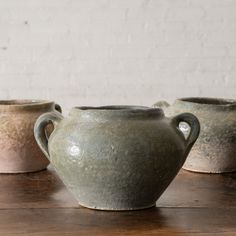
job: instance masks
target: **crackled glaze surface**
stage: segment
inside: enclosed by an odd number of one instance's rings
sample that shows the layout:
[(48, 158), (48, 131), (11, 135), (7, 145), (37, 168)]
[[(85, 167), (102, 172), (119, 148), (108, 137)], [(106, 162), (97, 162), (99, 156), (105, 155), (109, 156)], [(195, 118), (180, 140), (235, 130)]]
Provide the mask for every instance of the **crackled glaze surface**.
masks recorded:
[[(49, 158), (52, 164), (65, 184), (74, 194), (80, 204), (89, 208), (107, 210), (130, 210), (146, 208), (155, 205), (155, 202), (177, 174), (184, 162), (187, 155), (198, 135), (199, 131), (199, 125), (197, 120), (192, 114), (184, 114), (172, 119), (165, 118), (162, 110), (140, 107), (102, 107), (100, 108), (73, 108), (68, 117), (64, 118), (53, 113), (48, 113), (41, 116), (37, 121), (35, 127), (35, 136), (39, 144)], [(192, 132), (189, 139), (185, 140), (184, 135), (176, 128), (180, 120), (188, 120), (192, 128)], [(44, 127), (50, 120), (54, 122), (55, 128), (49, 139), (49, 150), (47, 150), (47, 142), (44, 133)]]
[(19, 100), (14, 101), (0, 101), (0, 150), (1, 148), (0, 157), (0, 173), (12, 173), (31, 172), (41, 170), (46, 168), (49, 162), (40, 149), (37, 144), (34, 138), (33, 128), (36, 120), (42, 113), (54, 110), (54, 103), (45, 101)]
[(191, 112), (199, 119), (201, 126), (201, 131), (198, 139), (191, 151), (183, 167), (188, 170), (200, 172), (220, 173), (236, 171), (236, 100), (219, 99), (209, 98), (184, 98), (176, 100), (170, 107), (166, 102), (157, 102), (154, 106), (163, 108), (168, 116), (172, 116), (184, 112)]

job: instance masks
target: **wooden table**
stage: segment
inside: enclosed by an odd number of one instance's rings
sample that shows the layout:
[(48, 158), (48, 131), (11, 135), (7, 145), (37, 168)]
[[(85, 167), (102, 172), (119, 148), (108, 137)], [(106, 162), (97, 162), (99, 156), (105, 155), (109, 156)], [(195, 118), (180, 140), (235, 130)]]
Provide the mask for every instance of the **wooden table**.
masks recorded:
[(214, 235), (236, 235), (236, 173), (221, 175), (196, 174), (182, 170), (159, 200), (156, 208), (139, 211), (127, 212), (110, 212), (90, 210), (79, 206), (73, 196), (67, 190), (58, 177), (51, 166), (48, 170), (29, 174), (7, 175), (0, 175), (0, 236), (15, 235), (53, 235), (57, 236), (64, 235), (133, 235)]

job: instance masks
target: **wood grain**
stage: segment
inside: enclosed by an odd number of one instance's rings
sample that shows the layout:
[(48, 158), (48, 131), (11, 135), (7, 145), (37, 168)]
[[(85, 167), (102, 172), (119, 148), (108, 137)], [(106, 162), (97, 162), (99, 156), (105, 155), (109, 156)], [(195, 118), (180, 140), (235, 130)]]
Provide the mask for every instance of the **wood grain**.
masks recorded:
[(83, 208), (79, 209), (72, 209), (18, 209), (4, 210), (0, 211), (0, 229), (1, 235), (51, 235), (136, 235), (186, 235), (194, 234), (195, 235), (236, 235), (236, 227), (235, 225), (236, 213), (235, 209), (220, 209), (192, 208), (154, 208), (142, 211), (128, 212), (110, 212), (96, 211)]
[(141, 211), (125, 212), (107, 212), (90, 210), (79, 206), (77, 202), (58, 177), (51, 166), (48, 170), (29, 174), (7, 175), (0, 175), (0, 235), (58, 235), (56, 236), (66, 235), (172, 235), (236, 235), (236, 173), (221, 175), (197, 174), (182, 170), (159, 200), (157, 202), (157, 207)]

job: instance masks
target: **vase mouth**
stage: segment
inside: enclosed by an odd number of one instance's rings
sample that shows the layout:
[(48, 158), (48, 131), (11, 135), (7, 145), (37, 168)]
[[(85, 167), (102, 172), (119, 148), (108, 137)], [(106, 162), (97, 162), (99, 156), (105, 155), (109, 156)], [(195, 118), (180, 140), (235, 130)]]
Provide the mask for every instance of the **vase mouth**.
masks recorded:
[(75, 107), (71, 110), (70, 114), (82, 114), (86, 116), (87, 115), (95, 117), (124, 117), (122, 116), (130, 117), (147, 116), (145, 117), (159, 116), (163, 116), (164, 114), (162, 109), (158, 108), (153, 108), (145, 106), (129, 105), (110, 105), (106, 106), (85, 106)]
[(0, 106), (26, 106), (40, 104), (51, 103), (51, 102), (46, 100), (30, 99), (13, 99), (11, 100), (0, 100)]
[(207, 97), (188, 97), (184, 98), (180, 98), (176, 100), (183, 102), (196, 104), (200, 105), (204, 105), (221, 106), (227, 106), (236, 105), (236, 100), (232, 99), (219, 98)]
[(88, 110), (107, 111), (118, 111), (139, 110), (143, 111), (152, 110), (156, 110), (156, 109), (144, 106), (130, 105), (109, 105), (107, 106), (88, 106), (74, 107), (74, 109), (84, 110)]
[(42, 108), (46, 108), (54, 105), (54, 101), (35, 99), (13, 99), (11, 100), (0, 100), (0, 109), (3, 110), (15, 111), (16, 110), (26, 110)]

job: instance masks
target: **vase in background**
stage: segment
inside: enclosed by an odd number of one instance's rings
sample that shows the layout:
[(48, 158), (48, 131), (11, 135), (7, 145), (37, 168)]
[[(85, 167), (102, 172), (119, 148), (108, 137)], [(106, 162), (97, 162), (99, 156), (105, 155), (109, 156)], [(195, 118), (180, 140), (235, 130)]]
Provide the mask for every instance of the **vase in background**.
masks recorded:
[[(49, 162), (40, 149), (37, 144), (34, 137), (34, 125), (37, 118), (43, 113), (52, 111), (56, 112), (56, 110), (61, 111), (60, 106), (51, 101), (37, 100), (1, 100), (0, 103), (0, 167), (0, 173), (18, 173), (33, 172), (38, 171), (44, 169), (48, 166)], [(48, 131), (50, 134), (50, 127), (48, 127)]]
[[(183, 167), (185, 169), (196, 172), (215, 173), (223, 173), (236, 171), (236, 100), (229, 99), (196, 97), (190, 98), (182, 98), (178, 99), (171, 105), (164, 101), (157, 102), (154, 107), (162, 108), (168, 116), (173, 116), (183, 112), (190, 112), (196, 116), (199, 120), (201, 125), (201, 131), (198, 139), (194, 145)], [(189, 129), (185, 126), (180, 127), (187, 136), (188, 130)]]

